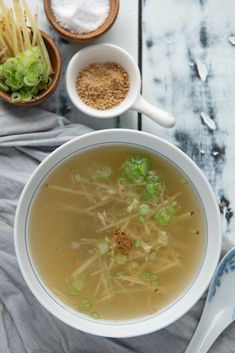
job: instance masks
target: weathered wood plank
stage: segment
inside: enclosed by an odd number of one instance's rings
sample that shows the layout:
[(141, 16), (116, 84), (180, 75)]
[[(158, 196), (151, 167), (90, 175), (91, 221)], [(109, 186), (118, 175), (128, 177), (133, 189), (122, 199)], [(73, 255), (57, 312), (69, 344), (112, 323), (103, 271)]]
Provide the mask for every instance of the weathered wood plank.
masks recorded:
[[(216, 193), (219, 203), (225, 198), (230, 204), (224, 210), (227, 218), (225, 224), (225, 231), (235, 242), (235, 235), (230, 232), (235, 230), (235, 226), (230, 206), (234, 207), (235, 189), (235, 176), (234, 172), (235, 152), (235, 142), (233, 134), (235, 133), (235, 115), (233, 107), (235, 98), (235, 85), (234, 81), (235, 73), (235, 47), (230, 44), (228, 40), (229, 36), (235, 33), (235, 23), (234, 19), (235, 7), (235, 2), (231, 0), (225, 2), (212, 0), (177, 0), (145, 0), (143, 4), (144, 31), (143, 64), (143, 87), (144, 95), (154, 104), (158, 105), (171, 112), (177, 117), (177, 123), (174, 129), (166, 130), (153, 124), (147, 117), (143, 118), (143, 130), (163, 137), (175, 144), (190, 156), (204, 171)], [(195, 63), (198, 58), (208, 69), (208, 76), (205, 83), (199, 78)], [(207, 113), (216, 124), (216, 130), (211, 130), (203, 122), (200, 116), (201, 112)]]

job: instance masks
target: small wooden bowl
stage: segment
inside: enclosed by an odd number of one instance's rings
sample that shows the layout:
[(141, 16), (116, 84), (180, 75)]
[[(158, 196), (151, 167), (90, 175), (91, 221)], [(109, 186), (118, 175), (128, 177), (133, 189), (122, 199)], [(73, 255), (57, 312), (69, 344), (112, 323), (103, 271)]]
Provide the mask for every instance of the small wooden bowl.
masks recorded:
[(11, 101), (11, 95), (7, 93), (0, 91), (0, 98), (1, 98), (5, 101), (10, 103), (16, 106), (30, 107), (31, 106), (37, 105), (41, 103), (51, 95), (52, 95), (58, 86), (62, 68), (61, 56), (58, 48), (53, 40), (49, 35), (42, 31), (41, 32), (42, 36), (48, 52), (51, 62), (53, 70), (52, 81), (48, 88), (45, 90), (41, 91), (38, 97), (27, 102), (23, 102), (13, 103)]
[(92, 40), (96, 38), (104, 33), (112, 26), (116, 19), (119, 11), (119, 0), (110, 0), (110, 11), (108, 16), (106, 20), (97, 30), (87, 33), (82, 34), (78, 34), (71, 32), (60, 25), (56, 19), (52, 10), (51, 5), (51, 0), (44, 0), (44, 6), (45, 12), (49, 22), (59, 35), (63, 38), (70, 41), (82, 42)]

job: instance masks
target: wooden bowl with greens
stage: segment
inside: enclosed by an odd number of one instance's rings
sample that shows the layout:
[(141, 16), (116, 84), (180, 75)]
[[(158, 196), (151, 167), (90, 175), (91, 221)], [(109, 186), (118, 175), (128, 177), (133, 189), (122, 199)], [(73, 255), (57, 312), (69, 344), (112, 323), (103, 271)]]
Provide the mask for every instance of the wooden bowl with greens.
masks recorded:
[[(5, 101), (18, 106), (31, 106), (39, 104), (51, 95), (58, 86), (61, 73), (61, 57), (58, 49), (52, 38), (44, 32), (38, 29), (37, 24), (37, 15), (32, 16), (25, 0), (13, 0), (14, 12), (5, 6), (3, 1), (0, 5), (0, 97)], [(3, 31), (3, 27), (7, 29)]]

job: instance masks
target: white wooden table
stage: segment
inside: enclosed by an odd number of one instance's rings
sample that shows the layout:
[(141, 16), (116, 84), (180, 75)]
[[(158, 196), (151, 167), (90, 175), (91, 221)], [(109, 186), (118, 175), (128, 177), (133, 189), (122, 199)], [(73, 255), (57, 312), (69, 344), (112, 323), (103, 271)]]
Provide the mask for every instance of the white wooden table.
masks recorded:
[[(190, 156), (206, 174), (217, 196), (218, 204), (222, 204), (224, 234), (235, 243), (235, 224), (233, 213), (235, 194), (235, 115), (234, 111), (235, 93), (235, 48), (228, 40), (231, 35), (235, 35), (235, 0), (120, 0), (121, 6), (118, 18), (111, 30), (95, 42), (110, 42), (120, 45), (131, 53), (139, 64), (143, 79), (143, 95), (151, 102), (173, 113), (177, 119), (176, 125), (173, 129), (167, 130), (156, 125), (146, 117), (139, 115), (135, 112), (129, 112), (112, 120), (101, 121), (83, 115), (72, 104), (67, 95), (64, 82), (64, 73), (69, 60), (73, 54), (82, 46), (78, 44), (71, 44), (60, 38), (49, 26), (44, 13), (42, 0), (31, 0), (30, 4), (32, 9), (39, 5), (39, 19), (41, 27), (52, 35), (61, 50), (63, 61), (63, 73), (60, 85), (53, 97), (42, 105), (45, 109), (66, 116), (72, 121), (84, 123), (96, 129), (119, 127), (138, 129), (158, 135), (175, 144)], [(208, 76), (204, 83), (199, 77), (194, 63), (198, 60), (207, 66)], [(212, 130), (201, 120), (201, 112), (206, 113), (215, 123), (216, 129)]]
[[(162, 137), (176, 145), (191, 157), (203, 171), (209, 180), (214, 190), (221, 209), (224, 236), (235, 244), (235, 218), (233, 214), (235, 195), (235, 115), (234, 111), (235, 95), (235, 47), (229, 41), (230, 36), (235, 36), (235, 0), (120, 0), (121, 6), (118, 18), (113, 28), (96, 42), (108, 42), (117, 44), (129, 51), (137, 61), (141, 70), (143, 81), (143, 95), (152, 103), (172, 113), (177, 119), (176, 126), (169, 130), (159, 127), (146, 117), (133, 112), (129, 112), (112, 120), (103, 121), (85, 116), (74, 107), (67, 95), (64, 80), (64, 74), (68, 63), (73, 54), (82, 47), (78, 44), (72, 44), (60, 38), (50, 27), (46, 19), (43, 8), (43, 0), (29, 0), (31, 8), (39, 7), (39, 15), (40, 27), (52, 36), (60, 48), (63, 60), (63, 73), (60, 85), (55, 94), (41, 106), (47, 110), (65, 116), (73, 122), (83, 123), (95, 129), (109, 128), (113, 127), (118, 128), (122, 127), (143, 130)], [(204, 82), (199, 78), (195, 63), (198, 60), (207, 67), (208, 76)], [(201, 113), (207, 114), (215, 125), (215, 129), (211, 129), (201, 118)], [(180, 337), (182, 325), (170, 327), (168, 333), (172, 333), (176, 328)], [(225, 333), (232, 342), (233, 334), (231, 329)], [(139, 339), (140, 344), (139, 349), (146, 350)], [(221, 352), (217, 349), (218, 345), (210, 351)], [(192, 325), (189, 329), (192, 334)], [(195, 310), (194, 316), (198, 315)], [(221, 340), (225, 339), (224, 335)]]

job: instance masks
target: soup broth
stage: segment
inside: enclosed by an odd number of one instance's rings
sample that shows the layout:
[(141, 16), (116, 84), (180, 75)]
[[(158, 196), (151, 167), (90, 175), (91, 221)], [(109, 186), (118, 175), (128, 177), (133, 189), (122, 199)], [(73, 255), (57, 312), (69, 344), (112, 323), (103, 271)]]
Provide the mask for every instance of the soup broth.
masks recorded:
[(62, 301), (69, 306), (96, 319), (109, 319), (113, 320), (130, 319), (151, 315), (161, 310), (176, 299), (189, 285), (198, 272), (204, 253), (206, 234), (206, 227), (203, 207), (192, 184), (177, 168), (164, 158), (149, 151), (126, 145), (111, 145), (88, 150), (58, 165), (44, 181), (33, 200), (28, 227), (28, 238), (30, 251), (35, 267), (46, 286)]

